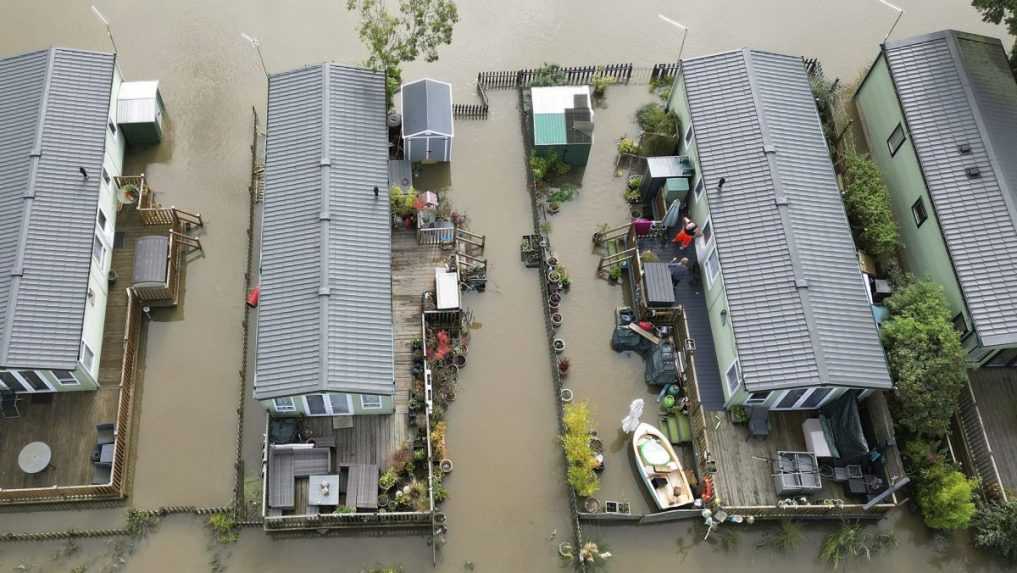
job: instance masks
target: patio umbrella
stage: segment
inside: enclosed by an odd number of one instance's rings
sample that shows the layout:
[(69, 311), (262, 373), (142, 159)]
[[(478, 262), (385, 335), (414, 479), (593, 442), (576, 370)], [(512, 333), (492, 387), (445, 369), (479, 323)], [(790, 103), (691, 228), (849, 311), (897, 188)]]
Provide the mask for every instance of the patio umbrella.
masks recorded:
[(633, 433), (640, 423), (640, 418), (643, 412), (644, 406), (644, 399), (637, 399), (631, 402), (628, 415), (622, 420), (622, 428), (625, 433)]

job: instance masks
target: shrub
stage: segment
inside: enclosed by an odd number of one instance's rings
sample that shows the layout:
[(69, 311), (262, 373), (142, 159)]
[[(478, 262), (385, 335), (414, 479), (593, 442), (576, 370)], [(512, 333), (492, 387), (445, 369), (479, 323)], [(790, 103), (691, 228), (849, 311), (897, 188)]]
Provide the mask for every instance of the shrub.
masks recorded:
[(158, 515), (149, 512), (134, 510), (128, 510), (127, 523), (126, 529), (131, 537), (142, 537), (158, 524), (159, 519)]
[(435, 503), (441, 503), (447, 499), (448, 493), (443, 481), (442, 473), (436, 473), (432, 479), (432, 491)]
[(899, 289), (886, 303), (891, 317), (881, 325), (881, 338), (886, 349), (891, 373), (896, 383), (894, 406), (895, 419), (905, 428), (918, 435), (934, 437), (948, 432), (950, 420), (956, 410), (959, 394), (966, 381), (965, 358), (958, 334), (952, 324), (942, 287), (927, 280), (914, 280)]
[(557, 86), (566, 84), (567, 80), (564, 72), (560, 66), (556, 64), (544, 63), (536, 72), (530, 84), (533, 87), (538, 87)]
[(595, 455), (590, 444), (591, 428), (591, 416), (589, 406), (586, 402), (574, 402), (564, 406), (563, 421), (565, 428), (565, 433), (561, 438), (562, 444), (568, 464), (567, 477), (569, 485), (575, 490), (576, 494), (582, 497), (591, 496), (599, 490), (599, 479), (594, 470), (597, 464)]
[(563, 203), (574, 198), (578, 189), (574, 184), (564, 184), (557, 190), (549, 195), (548, 201), (556, 203)]
[(898, 240), (898, 230), (891, 210), (888, 191), (880, 176), (878, 169), (871, 160), (856, 154), (849, 154), (846, 159), (844, 202), (851, 227), (858, 242), (864, 250), (882, 262), (895, 257)]
[(819, 554), (821, 559), (832, 564), (835, 570), (846, 558), (862, 556), (869, 560), (874, 553), (896, 545), (896, 539), (892, 532), (871, 532), (864, 529), (861, 525), (845, 523), (840, 529), (828, 535), (823, 541)]
[(606, 88), (611, 85), (614, 85), (618, 81), (612, 76), (605, 75), (601, 72), (598, 72), (592, 79), (593, 96), (596, 98), (603, 98), (606, 93)]
[(210, 516), (208, 520), (208, 524), (214, 534), (217, 541), (222, 544), (230, 544), (236, 542), (239, 538), (238, 528), (233, 516), (227, 513), (215, 513)]
[(411, 186), (405, 189), (405, 190), (398, 186), (392, 186), (389, 192), (390, 204), (392, 213), (400, 217), (404, 217), (415, 213), (415, 206), (417, 195), (416, 190)]
[(936, 463), (920, 473), (916, 489), (916, 500), (922, 514), (923, 519), (927, 526), (934, 529), (959, 529), (967, 527), (975, 513), (975, 506), (973, 500), (973, 492), (977, 484), (974, 480), (970, 480), (959, 471), (943, 463)]
[(446, 436), (447, 424), (445, 421), (440, 421), (433, 425), (430, 436), (432, 445), (432, 451), (437, 459), (442, 459), (447, 458)]
[(640, 155), (640, 147), (636, 141), (627, 137), (623, 137), (619, 139), (617, 146), (618, 153), (622, 155), (628, 154), (633, 155)]
[(566, 174), (570, 171), (572, 166), (564, 162), (558, 154), (554, 153), (539, 154), (535, 149), (531, 154), (529, 162), (534, 181), (538, 183), (545, 181), (552, 176), (561, 176)]
[(781, 521), (778, 529), (769, 533), (757, 544), (757, 548), (761, 548), (768, 547), (779, 553), (791, 553), (797, 550), (802, 540), (803, 535), (801, 526), (796, 522), (786, 519)]
[(382, 473), (379, 479), (379, 488), (383, 491), (387, 491), (393, 487), (398, 481), (398, 473), (393, 469), (391, 468)]
[(343, 505), (339, 505), (341, 506), (337, 506), (334, 512), (336, 514), (351, 514), (356, 512), (354, 508), (349, 506)]
[(1007, 503), (992, 503), (981, 506), (976, 513), (972, 522), (975, 532), (974, 539), (975, 545), (981, 548), (991, 549), (1006, 559), (1017, 562), (1017, 501), (1011, 501)]
[(658, 103), (651, 103), (640, 107), (637, 111), (637, 121), (641, 129), (646, 132), (673, 136), (677, 134), (676, 116), (668, 112)]
[(667, 102), (670, 98), (673, 88), (675, 78), (668, 76), (652, 79), (649, 84), (649, 91), (660, 98), (662, 101)]

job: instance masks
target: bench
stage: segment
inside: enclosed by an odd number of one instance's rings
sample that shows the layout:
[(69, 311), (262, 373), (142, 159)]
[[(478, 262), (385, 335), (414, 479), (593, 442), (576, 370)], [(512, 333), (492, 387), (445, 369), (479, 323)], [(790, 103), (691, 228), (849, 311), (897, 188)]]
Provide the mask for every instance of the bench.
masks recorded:
[(270, 446), (268, 458), (268, 507), (273, 508), (293, 509), (295, 501), (295, 479), (299, 477), (308, 477), (314, 474), (328, 474), (330, 467), (330, 452), (328, 448), (318, 448), (301, 444), (295, 445)]

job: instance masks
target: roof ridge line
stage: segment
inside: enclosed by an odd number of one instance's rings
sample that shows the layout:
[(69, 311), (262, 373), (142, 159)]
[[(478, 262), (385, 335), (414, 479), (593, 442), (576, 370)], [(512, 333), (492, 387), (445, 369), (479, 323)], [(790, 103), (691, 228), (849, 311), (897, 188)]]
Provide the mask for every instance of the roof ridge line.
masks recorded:
[(330, 73), (331, 65), (321, 65), (322, 80), (321, 139), (320, 180), (319, 247), (321, 251), (319, 263), (320, 282), (318, 294), (319, 304), (319, 374), (318, 381), (319, 391), (324, 391), (327, 385), (328, 371), (328, 353), (329, 343), (328, 320), (330, 289), (329, 270), (330, 250), (329, 246), (330, 224), (330, 173), (331, 167), (330, 138)]
[(24, 256), (27, 245), (29, 222), (31, 216), (39, 165), (42, 153), (42, 144), (57, 48), (51, 47), (47, 50), (47, 67), (43, 82), (43, 89), (39, 105), (39, 118), (32, 148), (30, 154), (29, 179), (23, 196), (24, 204), (15, 259), (10, 270), (11, 282), (4, 322), (0, 327), (0, 365), (7, 365), (9, 357), (9, 348), (20, 283), (23, 273)]

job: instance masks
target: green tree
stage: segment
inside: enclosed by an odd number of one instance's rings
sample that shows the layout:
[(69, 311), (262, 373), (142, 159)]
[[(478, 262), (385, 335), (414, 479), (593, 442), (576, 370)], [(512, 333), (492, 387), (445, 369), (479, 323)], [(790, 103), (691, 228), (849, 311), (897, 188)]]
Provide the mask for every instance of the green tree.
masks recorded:
[(414, 61), (422, 55), (428, 63), (438, 60), (438, 48), (451, 43), (454, 25), (459, 21), (458, 8), (453, 0), (400, 0), (398, 14), (390, 13), (383, 0), (347, 0), (347, 10), (359, 12), (361, 20), (358, 32), (370, 55), (366, 63), (369, 68), (386, 71), (386, 93), (388, 106), (392, 106), (392, 97), (398, 90), (401, 83), (401, 64)]
[(916, 500), (922, 514), (923, 519), (927, 526), (934, 529), (959, 529), (966, 528), (975, 514), (976, 509), (973, 499), (973, 492), (977, 485), (976, 481), (968, 478), (958, 470), (944, 463), (933, 465), (921, 472), (916, 489)]
[(950, 420), (956, 410), (959, 394), (966, 381), (965, 357), (957, 331), (953, 327), (942, 287), (927, 280), (911, 280), (886, 301), (891, 317), (882, 324), (881, 335), (887, 354), (890, 370), (896, 384), (894, 407), (895, 418), (901, 425), (914, 434), (931, 437), (941, 436), (948, 431)]
[(847, 183), (844, 194), (844, 200), (850, 224), (856, 238), (863, 249), (882, 262), (892, 259), (895, 255), (898, 242), (898, 230), (891, 210), (888, 191), (880, 176), (877, 166), (868, 158), (855, 154), (849, 154), (846, 159), (845, 179)]
[[(1017, 0), (972, 0), (972, 6), (982, 12), (983, 21), (996, 24), (1005, 23), (1005, 24), (1010, 35), (1017, 36)], [(1017, 75), (1017, 40), (1011, 48), (1010, 59), (1010, 67)]]
[(974, 538), (976, 546), (993, 550), (1008, 560), (1017, 562), (1017, 502), (1011, 501), (1007, 503), (991, 503), (980, 507), (974, 517), (972, 522), (975, 532)]

